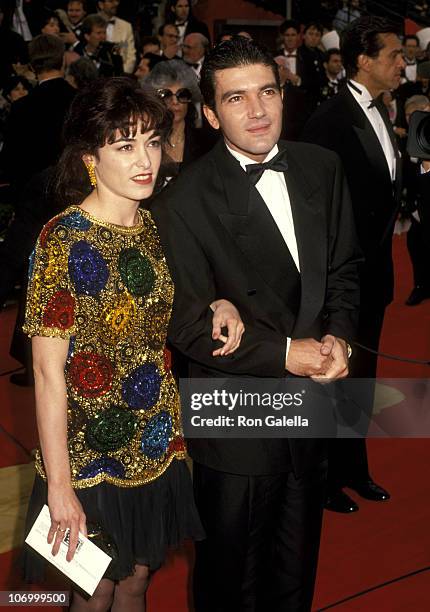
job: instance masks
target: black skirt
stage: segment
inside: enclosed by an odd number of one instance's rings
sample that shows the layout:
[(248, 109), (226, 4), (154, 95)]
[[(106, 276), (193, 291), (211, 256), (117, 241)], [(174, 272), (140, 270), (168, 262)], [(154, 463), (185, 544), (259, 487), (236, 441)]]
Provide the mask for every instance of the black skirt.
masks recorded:
[[(96, 537), (93, 541), (114, 558), (103, 577), (117, 581), (133, 574), (135, 564), (149, 565), (150, 570), (157, 570), (164, 562), (168, 548), (176, 547), (185, 539), (199, 540), (204, 538), (204, 532), (194, 502), (190, 473), (184, 460), (174, 460), (164, 473), (154, 481), (139, 487), (123, 488), (107, 483), (102, 483), (93, 487), (74, 490), (85, 512), (88, 525), (96, 526), (101, 536), (100, 543)], [(46, 561), (25, 543), (22, 560), (25, 579), (29, 582), (41, 582), (44, 578)], [(29, 531), (44, 504), (47, 504), (47, 484), (40, 476), (36, 475), (28, 509), (25, 534)]]

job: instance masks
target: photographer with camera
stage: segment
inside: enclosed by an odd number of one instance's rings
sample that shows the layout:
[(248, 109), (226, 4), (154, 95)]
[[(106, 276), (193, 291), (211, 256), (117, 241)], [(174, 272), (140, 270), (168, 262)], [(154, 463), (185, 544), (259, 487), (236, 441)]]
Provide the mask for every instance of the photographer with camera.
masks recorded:
[(97, 14), (87, 15), (82, 24), (82, 39), (80, 43), (74, 47), (74, 52), (78, 55), (90, 59), (95, 65), (98, 71), (99, 76), (107, 77), (123, 75), (123, 61), (116, 44), (106, 41), (107, 21), (100, 15)]

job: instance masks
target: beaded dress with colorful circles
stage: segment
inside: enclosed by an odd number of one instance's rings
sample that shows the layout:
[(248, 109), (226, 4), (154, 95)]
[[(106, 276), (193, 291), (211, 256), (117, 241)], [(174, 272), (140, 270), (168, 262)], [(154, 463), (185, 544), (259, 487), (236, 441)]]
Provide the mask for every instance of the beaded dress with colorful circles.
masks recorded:
[[(179, 398), (177, 388), (164, 356), (166, 337), (173, 299), (173, 286), (153, 221), (147, 211), (139, 210), (141, 222), (133, 227), (118, 226), (96, 219), (77, 206), (71, 206), (49, 222), (42, 231), (30, 260), (29, 283), (24, 331), (30, 336), (48, 336), (69, 339), (69, 348), (65, 369), (68, 403), (68, 447), (73, 487), (86, 488), (104, 481), (123, 487), (139, 486), (155, 479), (167, 469), (173, 458), (185, 459), (185, 449), (181, 431)], [(42, 458), (38, 451), (35, 469), (46, 479)]]

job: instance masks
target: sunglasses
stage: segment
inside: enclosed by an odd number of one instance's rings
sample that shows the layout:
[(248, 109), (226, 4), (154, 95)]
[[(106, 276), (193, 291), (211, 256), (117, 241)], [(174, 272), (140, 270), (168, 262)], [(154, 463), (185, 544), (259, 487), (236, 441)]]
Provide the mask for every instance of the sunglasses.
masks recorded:
[(191, 102), (192, 98), (192, 92), (187, 88), (181, 88), (175, 93), (169, 89), (165, 88), (157, 89), (157, 95), (164, 101), (170, 100), (174, 95), (176, 98), (178, 103), (185, 104)]

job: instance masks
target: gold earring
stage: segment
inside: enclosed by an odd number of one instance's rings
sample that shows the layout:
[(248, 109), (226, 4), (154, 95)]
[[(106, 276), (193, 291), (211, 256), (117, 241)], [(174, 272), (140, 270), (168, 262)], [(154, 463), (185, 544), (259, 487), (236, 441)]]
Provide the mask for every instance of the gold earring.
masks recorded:
[(95, 171), (95, 167), (93, 163), (89, 162), (85, 164), (86, 166), (91, 185), (95, 189), (97, 185), (97, 181)]

